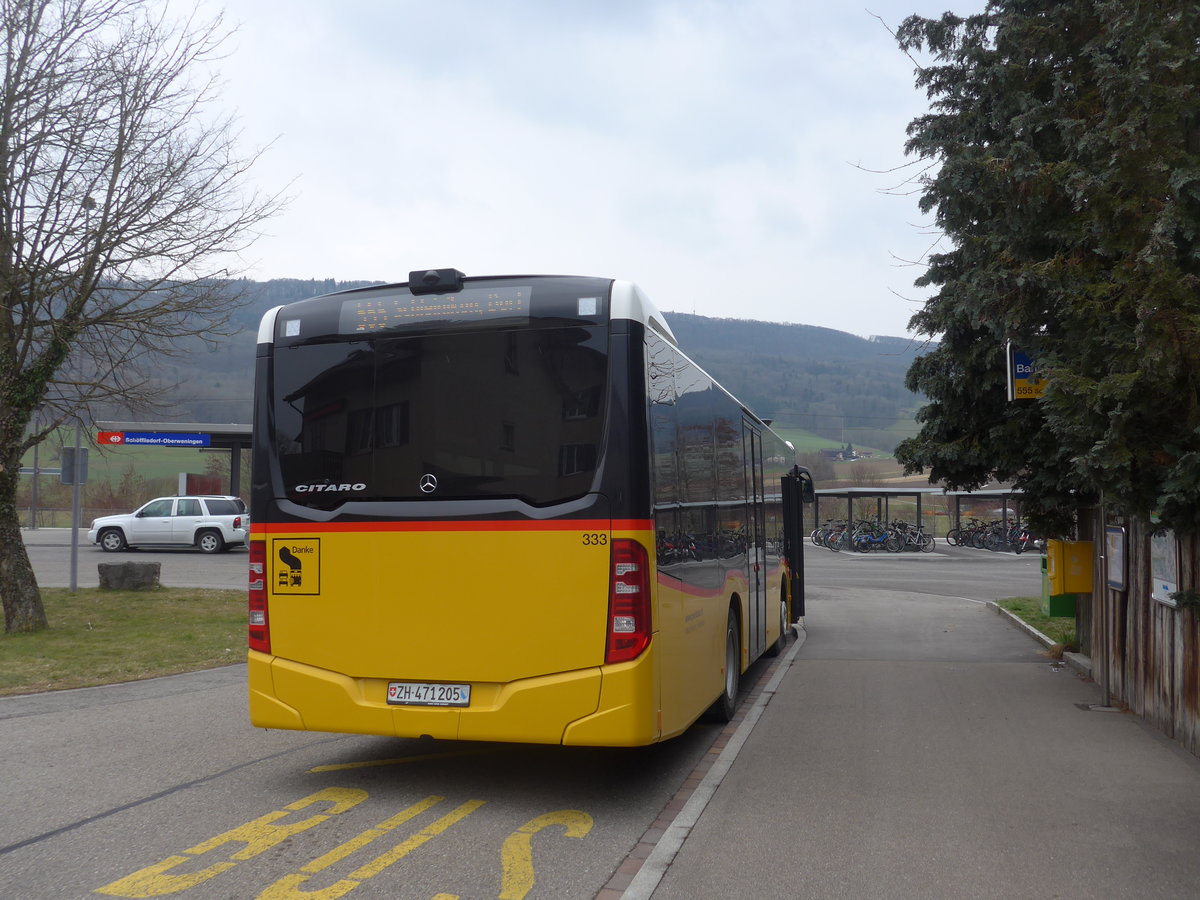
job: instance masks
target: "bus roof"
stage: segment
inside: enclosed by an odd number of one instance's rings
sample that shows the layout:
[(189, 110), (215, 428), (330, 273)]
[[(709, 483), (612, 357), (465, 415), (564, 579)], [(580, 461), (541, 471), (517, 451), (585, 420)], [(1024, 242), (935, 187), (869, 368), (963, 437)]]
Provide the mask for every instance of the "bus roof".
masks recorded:
[[(635, 283), (611, 278), (610, 319), (625, 319), (639, 322), (657, 333), (674, 345), (679, 346), (676, 338), (659, 309)], [(259, 344), (273, 342), (275, 322), (278, 312), (284, 306), (277, 306), (267, 311), (261, 321), (257, 339)], [(326, 294), (326, 298), (365, 292), (393, 290), (409, 287), (409, 281), (392, 284), (371, 286)], [(460, 284), (490, 280), (538, 277), (572, 277), (568, 276), (531, 276), (525, 275), (507, 276), (461, 277)]]
[(641, 322), (658, 333), (672, 344), (678, 346), (678, 342), (659, 310), (637, 285), (627, 281), (613, 280), (610, 311), (611, 318), (621, 318)]

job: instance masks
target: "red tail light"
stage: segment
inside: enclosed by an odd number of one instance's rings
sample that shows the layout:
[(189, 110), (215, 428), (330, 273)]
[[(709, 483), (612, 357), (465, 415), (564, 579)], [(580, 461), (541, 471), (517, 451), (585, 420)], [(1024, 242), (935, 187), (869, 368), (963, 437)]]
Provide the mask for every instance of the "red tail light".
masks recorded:
[(233, 529), (237, 529), (241, 528), (241, 521), (240, 516), (234, 518), (232, 525)]
[(267, 603), (266, 570), (265, 562), (266, 558), (265, 540), (254, 540), (249, 543), (249, 582), (248, 586), (249, 614), (248, 642), (250, 649), (269, 654), (271, 651)]
[(632, 660), (642, 653), (650, 642), (652, 631), (648, 553), (642, 545), (631, 539), (615, 539), (611, 543), (610, 601), (607, 639), (606, 662), (610, 664)]

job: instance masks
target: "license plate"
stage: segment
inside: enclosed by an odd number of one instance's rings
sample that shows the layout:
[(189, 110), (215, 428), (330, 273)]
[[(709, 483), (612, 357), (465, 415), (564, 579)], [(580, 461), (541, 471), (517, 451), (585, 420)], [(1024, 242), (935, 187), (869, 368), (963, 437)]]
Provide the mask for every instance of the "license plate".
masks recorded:
[(389, 682), (387, 692), (387, 703), (393, 705), (439, 706), (465, 707), (470, 705), (470, 684), (429, 683), (425, 682)]

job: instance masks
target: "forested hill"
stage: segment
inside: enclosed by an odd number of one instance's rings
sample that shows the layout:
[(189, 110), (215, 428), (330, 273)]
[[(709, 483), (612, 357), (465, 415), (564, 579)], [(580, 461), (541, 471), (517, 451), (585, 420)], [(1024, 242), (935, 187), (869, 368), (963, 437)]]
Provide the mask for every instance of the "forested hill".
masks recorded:
[(233, 319), (247, 331), (256, 332), (262, 316), (266, 311), (276, 306), (331, 293), (384, 283), (376, 281), (339, 281), (332, 279), (273, 279), (263, 283), (244, 279), (231, 284), (245, 295), (246, 302)]
[(901, 337), (862, 337), (822, 327), (735, 319), (719, 319), (669, 312), (664, 314), (682, 349), (749, 407), (780, 424), (799, 426), (830, 438), (834, 442), (849, 442), (890, 450), (900, 438), (915, 433), (913, 414), (923, 399), (904, 388), (905, 374), (914, 357), (928, 350), (922, 342)]
[[(898, 438), (913, 433), (913, 413), (920, 400), (904, 388), (905, 372), (922, 345), (909, 339), (891, 337), (866, 339), (827, 328), (736, 319), (721, 319), (671, 312), (664, 313), (683, 350), (755, 412), (778, 423), (807, 429), (829, 437), (831, 444), (847, 442), (890, 450)], [(242, 281), (234, 283), (247, 300), (232, 324), (242, 332), (212, 348), (196, 349), (164, 364), (161, 377), (176, 388), (164, 386), (173, 401), (170, 418), (179, 421), (249, 422), (256, 332), (263, 312), (276, 305), (378, 282), (280, 279), (265, 282)]]

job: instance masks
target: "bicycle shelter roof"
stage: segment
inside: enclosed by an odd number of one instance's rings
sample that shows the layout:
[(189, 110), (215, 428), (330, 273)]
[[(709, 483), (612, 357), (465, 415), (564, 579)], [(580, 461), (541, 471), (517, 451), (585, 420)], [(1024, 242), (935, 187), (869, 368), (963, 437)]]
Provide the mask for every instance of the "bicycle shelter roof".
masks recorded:
[(856, 521), (855, 501), (875, 500), (875, 515), (882, 520), (891, 521), (889, 509), (891, 498), (915, 499), (917, 522), (923, 522), (923, 499), (936, 496), (954, 499), (954, 527), (960, 527), (963, 500), (994, 499), (1000, 501), (1003, 521), (1007, 524), (1011, 502), (1019, 502), (1022, 492), (1018, 489), (1005, 486), (989, 487), (974, 491), (949, 491), (937, 486), (908, 485), (888, 487), (857, 487), (817, 489), (814, 516), (818, 524), (823, 521), (820, 510), (822, 501), (845, 501), (845, 519), (850, 522)]

